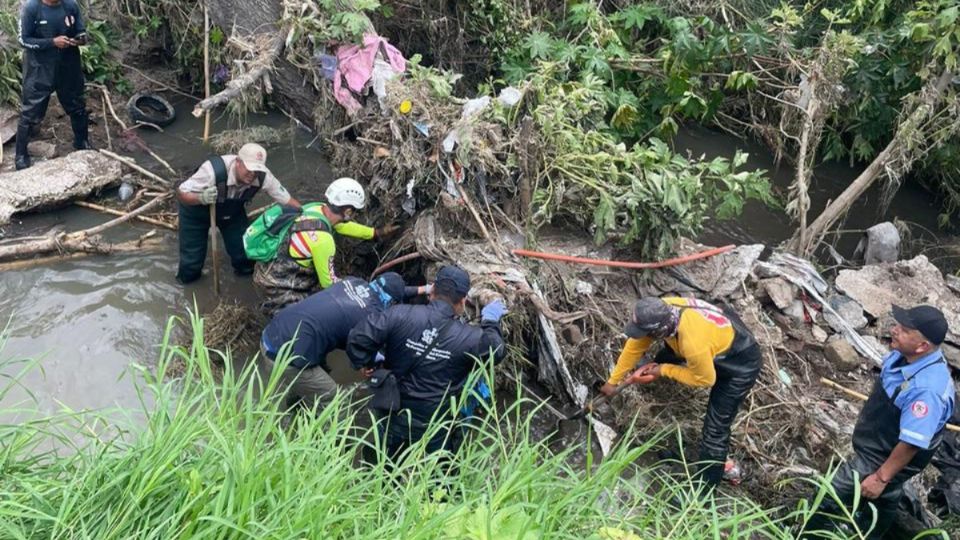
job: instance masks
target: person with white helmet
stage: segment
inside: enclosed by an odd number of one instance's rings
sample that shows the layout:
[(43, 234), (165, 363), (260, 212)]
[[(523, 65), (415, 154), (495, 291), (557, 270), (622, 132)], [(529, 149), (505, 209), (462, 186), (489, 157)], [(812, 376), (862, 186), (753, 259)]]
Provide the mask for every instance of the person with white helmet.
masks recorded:
[(338, 281), (334, 266), (336, 250), (335, 236), (340, 235), (365, 240), (382, 238), (392, 234), (398, 229), (395, 225), (373, 228), (353, 221), (354, 215), (366, 206), (366, 199), (363, 187), (354, 178), (342, 177), (331, 183), (325, 193), (326, 203), (304, 204), (303, 211), (290, 228), (288, 242), (283, 242), (277, 257), (267, 263), (257, 263), (253, 281), (264, 290), (265, 299), (261, 307), (269, 316), (286, 306), (304, 299), (312, 293), (329, 287)]
[(302, 205), (288, 192), (266, 166), (267, 152), (260, 144), (248, 143), (242, 146), (236, 155), (210, 156), (191, 177), (180, 184), (176, 192), (179, 203), (179, 266), (176, 278), (182, 285), (200, 279), (206, 255), (210, 220), (209, 205), (216, 205), (216, 222), (236, 275), (250, 275), (254, 269), (254, 263), (246, 256), (243, 244), (243, 235), (249, 224), (245, 206), (262, 189), (277, 203), (299, 209)]

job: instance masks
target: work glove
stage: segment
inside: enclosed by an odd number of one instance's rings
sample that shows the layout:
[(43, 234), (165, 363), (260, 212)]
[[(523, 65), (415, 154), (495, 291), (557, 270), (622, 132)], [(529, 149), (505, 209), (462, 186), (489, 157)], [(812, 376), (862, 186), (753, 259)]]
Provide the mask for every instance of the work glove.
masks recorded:
[(377, 352), (375, 356), (374, 363), (377, 364), (381, 364), (385, 361), (385, 357), (381, 352)]
[(507, 309), (503, 301), (498, 299), (487, 304), (481, 311), (481, 320), (486, 321), (499, 322), (503, 315), (507, 313)]
[(214, 204), (216, 201), (218, 192), (216, 186), (210, 186), (203, 189), (198, 195), (199, 200), (201, 204), (206, 205)]

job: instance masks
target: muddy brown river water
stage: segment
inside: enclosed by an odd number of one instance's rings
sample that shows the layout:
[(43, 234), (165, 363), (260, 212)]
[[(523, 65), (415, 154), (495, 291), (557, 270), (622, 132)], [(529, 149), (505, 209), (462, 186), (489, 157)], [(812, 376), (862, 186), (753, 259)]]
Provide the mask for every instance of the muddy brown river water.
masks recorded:
[[(0, 321), (9, 321), (0, 360), (33, 358), (42, 369), (31, 370), (22, 380), (23, 387), (8, 394), (0, 403), (2, 410), (33, 395), (42, 410), (51, 412), (65, 406), (74, 409), (135, 409), (140, 407), (130, 363), (152, 364), (169, 316), (184, 316), (195, 300), (202, 313), (215, 304), (209, 278), (184, 288), (174, 281), (177, 259), (175, 234), (167, 232), (165, 249), (147, 254), (87, 258), (0, 274)], [(313, 135), (299, 129), (289, 141), (268, 147), (270, 167), (299, 200), (317, 200), (334, 174), (315, 145), (308, 147)], [(750, 203), (740, 220), (710, 223), (700, 240), (710, 244), (761, 242), (772, 245), (788, 238), (794, 225), (778, 211)], [(163, 133), (142, 133), (144, 140), (177, 169), (191, 172), (211, 152), (200, 143), (202, 122), (189, 115), (190, 104), (178, 104), (179, 120)], [(877, 194), (875, 190), (852, 211), (845, 228), (863, 228), (885, 218), (897, 216), (935, 232), (938, 209), (936, 198), (914, 185), (903, 186), (886, 215), (877, 217)], [(786, 189), (792, 172), (787, 165), (777, 170), (769, 153), (759, 145), (705, 130), (686, 130), (676, 139), (676, 147), (696, 155), (731, 157), (738, 147), (751, 152), (750, 166), (768, 169), (777, 186)], [(19, 217), (6, 231), (8, 235), (42, 232), (57, 224), (74, 231), (106, 220), (106, 216), (76, 207), (48, 213)], [(811, 197), (816, 211), (856, 176), (858, 171), (837, 163), (820, 167)], [(249, 278), (235, 278), (224, 260), (224, 297), (253, 303), (255, 295)], [(248, 116), (247, 123), (289, 128), (292, 122), (280, 113)], [(849, 257), (857, 240), (854, 234), (840, 242), (840, 252)], [(112, 239), (120, 239), (144, 232), (144, 225), (119, 230)], [(227, 118), (217, 119), (213, 130), (227, 129)], [(10, 376), (17, 365), (0, 365), (0, 371)], [(251, 207), (268, 202), (261, 194)], [(149, 156), (137, 155), (139, 162), (149, 164)]]

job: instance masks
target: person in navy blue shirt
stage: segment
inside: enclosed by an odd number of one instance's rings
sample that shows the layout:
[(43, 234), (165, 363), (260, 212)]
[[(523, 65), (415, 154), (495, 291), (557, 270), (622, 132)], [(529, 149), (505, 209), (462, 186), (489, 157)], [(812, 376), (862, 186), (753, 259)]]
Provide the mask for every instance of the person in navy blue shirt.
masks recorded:
[[(949, 330), (943, 313), (935, 307), (922, 305), (909, 309), (893, 306), (893, 316), (897, 324), (891, 330), (891, 352), (884, 358), (881, 372), (868, 399), (861, 412), (853, 433), (854, 457), (841, 466), (832, 482), (834, 490), (845, 507), (853, 511), (862, 533), (869, 529), (873, 514), (867, 504), (876, 508), (876, 524), (867, 538), (880, 539), (893, 522), (904, 482), (922, 471), (929, 462), (941, 442), (945, 426), (953, 411), (955, 392), (949, 370), (940, 348)], [(829, 494), (804, 529), (809, 533), (834, 529), (835, 525), (831, 517), (844, 514)], [(851, 508), (858, 483), (862, 499), (860, 508)]]
[(267, 374), (273, 371), (277, 357), (286, 357), (291, 360), (281, 375), (282, 383), (287, 388), (286, 403), (288, 407), (299, 403), (309, 408), (325, 405), (332, 398), (338, 386), (329, 374), (326, 357), (329, 352), (346, 347), (348, 335), (352, 328), (371, 314), (383, 311), (392, 304), (428, 291), (428, 287), (407, 287), (399, 274), (388, 272), (369, 282), (353, 277), (347, 277), (330, 287), (279, 311), (263, 331), (261, 339), (261, 364)]
[(15, 168), (19, 170), (29, 167), (31, 163), (27, 148), (31, 130), (41, 123), (45, 115), (51, 94), (55, 92), (65, 112), (70, 116), (75, 149), (91, 149), (88, 134), (88, 119), (84, 97), (84, 80), (79, 47), (87, 42), (85, 26), (76, 0), (27, 0), (24, 4), (20, 16), (18, 41), (23, 50), (23, 74), (21, 108), (16, 137)]

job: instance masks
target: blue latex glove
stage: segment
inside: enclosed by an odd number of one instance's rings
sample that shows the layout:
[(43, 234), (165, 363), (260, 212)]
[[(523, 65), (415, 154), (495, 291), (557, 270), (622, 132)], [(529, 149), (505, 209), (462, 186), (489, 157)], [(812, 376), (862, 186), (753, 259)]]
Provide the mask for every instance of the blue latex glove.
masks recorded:
[(481, 309), (481, 316), (482, 320), (486, 321), (499, 322), (503, 315), (507, 313), (507, 309), (503, 301), (498, 299), (491, 302)]

